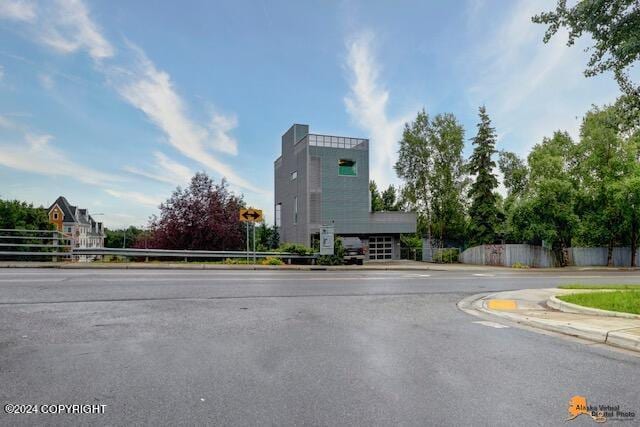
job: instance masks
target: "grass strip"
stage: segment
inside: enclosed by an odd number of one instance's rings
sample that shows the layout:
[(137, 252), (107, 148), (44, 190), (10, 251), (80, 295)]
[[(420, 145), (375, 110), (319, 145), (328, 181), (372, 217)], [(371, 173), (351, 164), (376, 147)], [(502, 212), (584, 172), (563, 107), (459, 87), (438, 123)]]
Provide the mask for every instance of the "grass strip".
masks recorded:
[(578, 293), (579, 294), (560, 295), (556, 297), (563, 301), (583, 306), (605, 310), (636, 314), (640, 314), (640, 290), (620, 290), (622, 291), (602, 292)]
[(578, 283), (574, 284), (561, 285), (557, 288), (564, 289), (603, 289), (626, 290), (640, 290), (640, 284), (581, 284)]

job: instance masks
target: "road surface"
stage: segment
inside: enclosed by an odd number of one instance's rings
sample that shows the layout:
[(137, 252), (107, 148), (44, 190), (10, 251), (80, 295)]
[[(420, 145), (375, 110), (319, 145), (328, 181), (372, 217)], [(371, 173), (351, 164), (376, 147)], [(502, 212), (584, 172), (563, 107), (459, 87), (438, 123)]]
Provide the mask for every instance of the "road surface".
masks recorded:
[[(91, 415), (10, 415), (0, 412), (0, 425), (52, 424), (245, 425), (558, 425), (565, 421), (570, 397), (584, 395), (589, 403), (619, 405), (636, 413), (635, 425), (640, 419), (640, 358), (631, 353), (487, 321), (458, 310), (455, 303), (473, 294), (510, 289), (548, 287), (563, 283), (640, 283), (640, 273), (496, 271), (471, 272), (405, 271), (220, 271), (0, 269), (0, 404), (104, 404), (106, 413)], [(582, 416), (571, 425), (592, 425), (593, 421)]]

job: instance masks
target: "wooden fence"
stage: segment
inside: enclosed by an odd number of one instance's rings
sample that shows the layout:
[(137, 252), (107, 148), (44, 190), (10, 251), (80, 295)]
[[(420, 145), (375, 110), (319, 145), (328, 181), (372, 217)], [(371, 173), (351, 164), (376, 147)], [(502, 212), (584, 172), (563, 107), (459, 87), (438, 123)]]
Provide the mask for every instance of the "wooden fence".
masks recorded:
[[(492, 245), (482, 245), (469, 248), (460, 254), (460, 262), (467, 264), (505, 266), (511, 267), (515, 264), (520, 264), (532, 267), (557, 267), (559, 263), (554, 253), (550, 249), (524, 244), (496, 244)], [(567, 249), (567, 260), (569, 266), (607, 266), (607, 247), (598, 247), (584, 248), (576, 247)], [(612, 254), (613, 265), (617, 267), (631, 267), (631, 249), (627, 247), (615, 247)], [(636, 255), (636, 266), (640, 266), (640, 250)]]

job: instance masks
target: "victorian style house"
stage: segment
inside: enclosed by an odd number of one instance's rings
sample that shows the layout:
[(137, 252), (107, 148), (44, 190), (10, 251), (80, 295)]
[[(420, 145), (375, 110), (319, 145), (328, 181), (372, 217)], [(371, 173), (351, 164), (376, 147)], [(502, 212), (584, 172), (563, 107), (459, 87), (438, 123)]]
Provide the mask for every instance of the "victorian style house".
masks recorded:
[(61, 196), (48, 208), (48, 215), (50, 223), (54, 224), (57, 230), (63, 233), (71, 239), (71, 243), (73, 247), (87, 248), (96, 247), (104, 247), (104, 242), (105, 236), (102, 223), (94, 220), (89, 214), (87, 209), (80, 209), (76, 206), (70, 205), (65, 197)]

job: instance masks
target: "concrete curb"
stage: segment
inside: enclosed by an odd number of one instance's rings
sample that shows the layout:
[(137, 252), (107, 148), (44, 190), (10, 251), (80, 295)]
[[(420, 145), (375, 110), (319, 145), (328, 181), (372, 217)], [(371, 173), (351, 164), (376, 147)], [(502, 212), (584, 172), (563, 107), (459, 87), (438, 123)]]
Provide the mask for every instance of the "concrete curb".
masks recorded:
[(517, 314), (512, 312), (502, 312), (490, 310), (485, 306), (486, 301), (499, 293), (493, 293), (491, 294), (479, 294), (466, 298), (458, 303), (458, 308), (470, 314), (470, 308), (477, 311), (495, 318), (498, 317), (513, 323), (592, 341), (617, 347), (636, 352), (640, 352), (640, 339), (638, 336), (624, 332), (636, 328), (610, 329), (590, 327), (583, 325), (574, 325), (564, 322), (534, 318)]
[(626, 332), (626, 330), (621, 330), (619, 331), (613, 331), (609, 332), (605, 342), (610, 345), (635, 351), (640, 352), (640, 341), (637, 337)]
[(332, 266), (310, 265), (284, 265), (280, 266), (258, 265), (210, 264), (138, 263), (103, 263), (35, 262), (28, 261), (24, 262), (0, 262), (0, 268), (42, 268), (65, 269), (166, 269), (189, 270), (304, 270), (385, 271), (432, 271), (465, 272), (500, 271), (518, 274), (546, 273), (559, 272), (565, 273), (572, 272), (583, 272), (640, 271), (640, 269), (620, 268), (615, 267), (611, 268), (598, 267), (592, 268), (582, 268), (569, 267), (561, 268), (517, 269), (501, 266), (488, 266), (457, 264), (430, 264), (409, 266), (405, 265), (378, 265), (372, 264), (361, 266)]
[[(633, 319), (640, 319), (640, 315), (629, 313), (618, 312), (588, 307), (583, 306), (563, 301), (559, 299), (555, 296), (551, 296), (547, 301), (547, 305), (550, 307), (560, 311), (570, 313), (585, 314), (609, 317), (613, 317)], [(574, 293), (580, 293), (579, 291)]]

